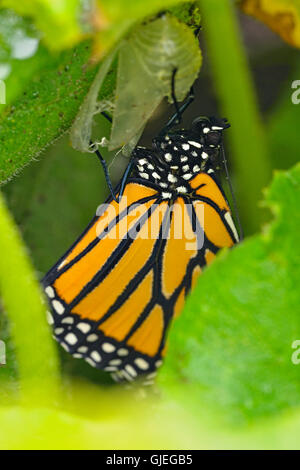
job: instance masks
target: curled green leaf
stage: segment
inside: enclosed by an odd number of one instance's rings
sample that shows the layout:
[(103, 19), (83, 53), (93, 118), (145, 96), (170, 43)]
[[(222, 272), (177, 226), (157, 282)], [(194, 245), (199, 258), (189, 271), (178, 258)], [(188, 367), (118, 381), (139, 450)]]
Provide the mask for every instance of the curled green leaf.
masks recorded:
[(111, 150), (127, 144), (130, 140), (141, 133), (149, 118), (165, 95), (170, 99), (171, 91), (171, 79), (173, 71), (177, 68), (175, 87), (176, 96), (179, 101), (184, 99), (198, 74), (202, 59), (198, 43), (191, 29), (170, 15), (165, 15), (160, 18), (141, 26), (134, 31), (128, 39), (123, 41), (120, 49), (115, 108), (111, 137), (109, 148)]
[(92, 84), (82, 104), (71, 129), (70, 136), (73, 148), (82, 152), (88, 152), (90, 148), (94, 115), (107, 109), (108, 105), (106, 100), (98, 101), (98, 95), (107, 74), (110, 68), (117, 51), (116, 49), (108, 55), (101, 64)]

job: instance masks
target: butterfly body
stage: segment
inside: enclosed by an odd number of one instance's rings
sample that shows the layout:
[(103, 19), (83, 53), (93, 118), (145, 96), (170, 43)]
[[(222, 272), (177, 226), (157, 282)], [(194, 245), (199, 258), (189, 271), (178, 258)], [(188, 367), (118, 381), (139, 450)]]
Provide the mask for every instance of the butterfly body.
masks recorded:
[(230, 209), (215, 175), (216, 159), (219, 155), (223, 130), (228, 126), (226, 122), (212, 118), (195, 121), (191, 129), (165, 133), (154, 139), (152, 150), (137, 146), (132, 155), (133, 167), (119, 203), (110, 198), (97, 214), (80, 237), (44, 278), (43, 284), (51, 306), (49, 319), (54, 328), (54, 336), (73, 357), (83, 358), (91, 365), (113, 373), (117, 380), (132, 380), (141, 375), (147, 374), (150, 378), (162, 362), (166, 347), (166, 336), (171, 320), (179, 314), (183, 306), (185, 298), (203, 269), (223, 246), (232, 247), (239, 239), (230, 214)]

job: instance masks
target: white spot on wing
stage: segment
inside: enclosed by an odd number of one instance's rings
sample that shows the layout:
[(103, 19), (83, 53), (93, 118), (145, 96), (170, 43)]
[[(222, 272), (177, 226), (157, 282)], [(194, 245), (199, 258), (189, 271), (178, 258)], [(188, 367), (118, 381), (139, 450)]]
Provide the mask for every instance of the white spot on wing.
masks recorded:
[(142, 370), (146, 370), (149, 369), (149, 363), (145, 360), (142, 358), (136, 358), (134, 361), (134, 362), (138, 367), (138, 368)]
[(131, 375), (129, 376), (136, 377), (137, 375), (137, 373), (133, 367), (129, 364), (128, 363), (125, 367), (125, 369), (128, 373), (129, 374)]
[(66, 263), (66, 260), (63, 260), (59, 265), (57, 268), (58, 270), (62, 268)]
[(121, 371), (120, 372), (120, 373), (125, 379), (129, 381), (133, 381), (133, 379), (130, 375), (130, 374), (125, 371), (127, 370), (123, 370)]
[(91, 334), (86, 338), (88, 342), (95, 342), (98, 338), (99, 337), (95, 334)]
[(74, 322), (74, 318), (70, 316), (69, 316), (67, 317), (66, 317), (62, 319), (62, 323), (67, 324), (73, 324)]
[(96, 362), (100, 362), (101, 361), (101, 357), (99, 353), (97, 352), (99, 351), (93, 350), (90, 355), (92, 359), (96, 361)]
[(57, 300), (53, 300), (52, 303), (52, 305), (55, 311), (60, 315), (62, 315), (64, 313), (65, 309), (62, 303)]
[(155, 378), (155, 377), (157, 374), (157, 372), (155, 371), (147, 375), (147, 379), (151, 379)]
[(55, 297), (55, 293), (54, 289), (50, 286), (48, 286), (45, 288), (45, 292), (49, 298), (53, 298)]
[(79, 322), (76, 326), (77, 326), (77, 328), (85, 334), (89, 332), (91, 328), (91, 326), (87, 323), (83, 322)]
[(116, 382), (120, 382), (120, 381), (122, 377), (122, 376), (119, 371), (117, 371), (111, 374), (111, 375), (114, 381)]
[(104, 352), (109, 353), (113, 352), (116, 349), (114, 345), (110, 343), (106, 342), (102, 344), (102, 348)]
[(54, 321), (52, 315), (48, 310), (46, 313), (46, 315), (47, 321), (49, 325), (53, 325)]
[(54, 329), (54, 333), (57, 335), (59, 335), (64, 332), (64, 328), (60, 327)]
[(72, 345), (76, 344), (78, 340), (74, 333), (68, 333), (65, 337), (65, 341), (71, 345)]
[(123, 356), (127, 356), (129, 352), (126, 348), (120, 348), (117, 352), (118, 355), (122, 357)]
[(232, 231), (234, 235), (235, 240), (238, 241), (239, 241), (239, 237), (235, 226), (231, 215), (230, 212), (226, 212), (225, 215), (225, 219)]
[(85, 361), (93, 367), (96, 367), (96, 363), (90, 358), (86, 357), (88, 358), (85, 358)]
[(120, 365), (122, 362), (122, 360), (120, 359), (111, 359), (113, 360), (109, 361), (109, 365), (116, 366), (116, 365)]

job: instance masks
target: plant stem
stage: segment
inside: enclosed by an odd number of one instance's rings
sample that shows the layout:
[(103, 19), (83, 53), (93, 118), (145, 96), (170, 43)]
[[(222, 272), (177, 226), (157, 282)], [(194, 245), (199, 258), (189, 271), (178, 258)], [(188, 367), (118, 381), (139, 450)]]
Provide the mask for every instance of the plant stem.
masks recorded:
[(258, 229), (263, 218), (263, 212), (258, 210), (258, 203), (262, 197), (262, 190), (270, 180), (271, 174), (271, 167), (262, 120), (259, 112), (255, 90), (244, 49), (233, 2), (229, 0), (198, 0), (203, 18), (203, 29), (207, 43), (208, 54), (213, 70), (213, 77), (222, 112), (229, 120), (232, 126), (228, 133), (231, 145), (231, 155), (235, 171), (235, 185), (237, 189), (238, 203), (241, 213), (242, 222), (246, 229), (247, 233), (252, 233)]
[[(38, 282), (35, 277), (33, 269), (17, 228), (7, 208), (3, 197), (0, 192), (0, 244), (1, 248), (0, 265), (0, 292), (10, 323), (11, 336), (15, 345), (22, 402), (36, 406), (43, 405), (54, 405), (59, 397), (60, 388), (59, 367), (56, 349), (52, 341), (49, 328), (46, 321), (46, 306), (43, 301)], [(7, 357), (7, 363), (11, 359)]]

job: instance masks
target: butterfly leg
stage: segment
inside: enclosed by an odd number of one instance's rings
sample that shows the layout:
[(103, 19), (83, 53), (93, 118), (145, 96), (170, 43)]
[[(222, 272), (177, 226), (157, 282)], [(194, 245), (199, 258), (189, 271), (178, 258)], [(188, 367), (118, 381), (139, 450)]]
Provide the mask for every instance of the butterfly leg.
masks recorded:
[(112, 119), (110, 115), (104, 111), (102, 111), (101, 114), (111, 123), (112, 123)]
[(134, 163), (133, 159), (130, 160), (129, 163), (126, 168), (119, 186), (120, 186), (119, 193), (117, 197), (116, 194), (113, 188), (112, 183), (110, 178), (107, 164), (105, 160), (98, 149), (97, 149), (93, 152), (97, 155), (102, 166), (104, 171), (106, 181), (113, 199), (117, 202), (120, 202), (120, 200), (123, 194), (126, 184)]
[(134, 163), (134, 159), (132, 157), (128, 164), (122, 177), (122, 181), (121, 179), (119, 194), (117, 199), (118, 203), (122, 197), (126, 184)]
[(98, 149), (95, 149), (94, 152), (97, 156), (103, 168), (104, 173), (106, 181), (113, 199), (114, 199), (117, 203), (119, 198), (116, 197), (112, 184), (109, 174), (108, 168), (107, 164), (105, 160)]
[[(104, 171), (106, 181), (113, 199), (117, 202), (119, 202), (123, 194), (126, 184), (128, 177), (133, 166), (133, 160), (131, 159), (127, 167), (126, 168), (121, 180), (120, 185), (119, 195), (117, 197), (114, 190), (113, 189), (112, 183), (110, 178), (108, 169), (107, 164), (105, 160), (98, 149), (97, 149), (93, 152), (97, 155), (102, 166)], [(105, 112), (100, 113), (111, 123), (112, 123), (112, 118)]]

